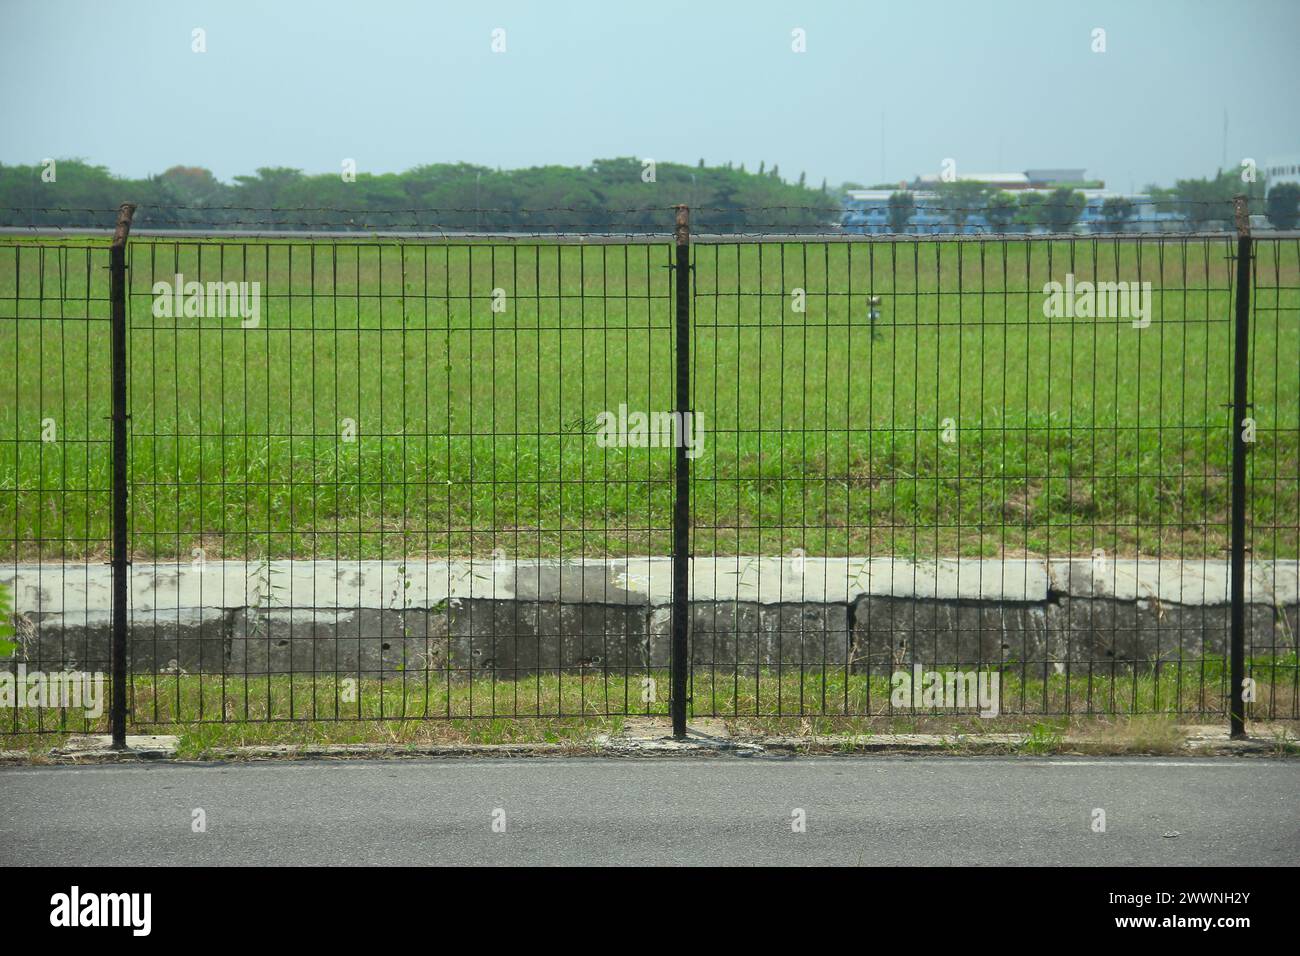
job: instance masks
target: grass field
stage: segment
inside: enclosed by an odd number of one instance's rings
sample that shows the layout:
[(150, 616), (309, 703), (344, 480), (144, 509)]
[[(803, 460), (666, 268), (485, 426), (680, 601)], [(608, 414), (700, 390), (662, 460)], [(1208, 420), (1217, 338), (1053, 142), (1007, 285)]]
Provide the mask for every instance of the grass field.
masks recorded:
[[(453, 681), (438, 673), (414, 674), (400, 680), (351, 682), (354, 695), (334, 676), (136, 676), (129, 687), (133, 729), (173, 728), (198, 745), (266, 743), (291, 739), (301, 742), (409, 741), (433, 739), (490, 742), (579, 740), (595, 730), (616, 731), (623, 716), (668, 717), (668, 702), (641, 704), (644, 675), (667, 687), (669, 675), (663, 670), (635, 674), (533, 675), (511, 679), (489, 676)], [(999, 717), (981, 718), (970, 710), (892, 707), (890, 676), (846, 674), (842, 669), (777, 672), (746, 667), (736, 672), (697, 670), (692, 681), (691, 719), (720, 718), (736, 734), (909, 732), (927, 727), (964, 726), (969, 733), (1024, 732), (1043, 722), (1063, 728), (1076, 721), (1108, 717), (1182, 719), (1225, 713), (1228, 682), (1226, 661), (1209, 658), (1165, 665), (1158, 673), (1112, 674), (1104, 667), (1046, 676), (1007, 670), (1001, 676)], [(1252, 658), (1246, 663), (1261, 692), (1247, 710), (1250, 721), (1293, 720), (1300, 716), (1295, 655), (1278, 658)], [(107, 716), (87, 720), (80, 712), (26, 708), (14, 710), (0, 732), (48, 749), (47, 733), (107, 733)]]
[[(705, 430), (704, 454), (692, 462), (694, 553), (966, 555), (1110, 553), (1222, 558), (1228, 534), (1232, 321), (1230, 242), (1180, 237), (1162, 243), (1101, 240), (695, 245), (692, 357), (693, 403)], [(593, 423), (602, 410), (668, 411), (673, 404), (671, 248), (661, 245), (338, 241), (132, 241), (130, 249), (131, 544), (138, 557), (305, 557), (463, 556), (500, 550), (517, 557), (668, 553), (671, 525), (672, 449), (600, 448)], [(1, 239), (0, 257), (0, 558), (30, 560), (103, 555), (109, 532), (109, 341), (106, 246), (98, 241)], [(1250, 459), (1252, 556), (1300, 556), (1300, 242), (1257, 242), (1250, 381), (1257, 436)], [(1074, 279), (1151, 281), (1153, 322), (1140, 330), (1127, 318), (1046, 318), (1043, 284)], [(155, 317), (153, 284), (179, 274), (202, 281), (258, 281), (262, 305), (255, 329), (229, 317)], [(871, 295), (881, 297), (879, 321), (868, 320)], [(795, 311), (796, 288), (806, 290), (806, 312)]]

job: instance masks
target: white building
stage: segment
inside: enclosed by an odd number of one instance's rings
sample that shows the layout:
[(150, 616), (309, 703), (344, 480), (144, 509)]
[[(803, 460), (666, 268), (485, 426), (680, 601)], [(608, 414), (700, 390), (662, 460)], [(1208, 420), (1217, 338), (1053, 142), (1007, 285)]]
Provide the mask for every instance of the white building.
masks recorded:
[[(1029, 177), (1023, 173), (990, 172), (992, 173), (956, 173), (955, 181), (971, 181), (1006, 190), (1027, 189), (1031, 184)], [(914, 184), (921, 188), (934, 187), (943, 180), (939, 175), (928, 174), (917, 176)]]
[(1300, 154), (1292, 154), (1288, 156), (1277, 157), (1268, 159), (1260, 169), (1264, 175), (1268, 188), (1283, 183), (1300, 184)]

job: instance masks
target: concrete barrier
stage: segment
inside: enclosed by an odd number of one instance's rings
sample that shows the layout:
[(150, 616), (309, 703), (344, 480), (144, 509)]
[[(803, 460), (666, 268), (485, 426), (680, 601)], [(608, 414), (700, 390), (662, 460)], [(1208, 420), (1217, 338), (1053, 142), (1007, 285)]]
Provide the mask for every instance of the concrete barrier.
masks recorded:
[[(594, 670), (637, 672), (669, 665), (671, 561), (656, 557), (606, 560), (300, 561), (133, 564), (129, 583), (131, 667), (137, 673), (248, 674), (310, 673), (373, 676), (434, 670), (456, 675), (490, 672), (503, 676)], [(829, 666), (878, 673), (909, 664), (992, 664), (1061, 670), (1068, 662), (1112, 663), (1122, 667), (1227, 654), (1229, 573), (1226, 560), (948, 559), (921, 561), (888, 558), (728, 557), (693, 559), (691, 566), (691, 661), (697, 667)], [(13, 595), (20, 647), (14, 658), (43, 669), (108, 669), (111, 575), (106, 565), (25, 565), (0, 570)], [(1256, 561), (1248, 564), (1248, 654), (1294, 654), (1300, 606), (1300, 561)]]

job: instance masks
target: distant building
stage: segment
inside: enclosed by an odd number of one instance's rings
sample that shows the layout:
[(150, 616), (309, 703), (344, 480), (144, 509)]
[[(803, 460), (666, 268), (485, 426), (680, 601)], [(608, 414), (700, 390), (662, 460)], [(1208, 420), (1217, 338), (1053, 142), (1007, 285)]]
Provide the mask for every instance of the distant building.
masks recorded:
[(1103, 211), (1106, 200), (1112, 198), (1126, 198), (1132, 205), (1133, 215), (1125, 222), (1123, 231), (1142, 233), (1179, 232), (1186, 228), (1186, 218), (1179, 213), (1158, 211), (1152, 198), (1147, 194), (1128, 194), (1099, 189), (1079, 189), (1085, 198), (1085, 205), (1076, 224), (1075, 231), (1086, 233), (1111, 233), (1115, 229), (1105, 221)]
[[(978, 173), (958, 174), (958, 180), (980, 183), (990, 188), (1024, 195), (1034, 193), (1046, 195), (1059, 188), (1073, 188), (1084, 196), (1085, 203), (1073, 231), (1084, 234), (1112, 231), (1103, 216), (1104, 202), (1113, 197), (1127, 198), (1132, 204), (1133, 216), (1125, 222), (1124, 230), (1130, 232), (1178, 232), (1185, 227), (1184, 217), (1175, 213), (1159, 212), (1147, 194), (1126, 194), (1105, 190), (1103, 182), (1086, 180), (1086, 169), (1077, 168), (1027, 170), (1022, 173)], [(937, 175), (917, 176), (911, 184), (900, 183), (898, 189), (850, 190), (844, 198), (841, 225), (846, 232), (861, 234), (887, 234), (894, 231), (889, 222), (889, 198), (896, 191), (911, 192), (916, 211), (908, 222), (906, 233), (919, 235), (956, 233), (958, 229), (939, 205), (936, 189), (940, 179)], [(983, 214), (973, 214), (966, 219), (960, 231), (965, 234), (987, 234), (995, 232), (992, 225)], [(1016, 233), (1048, 231), (1045, 226), (1027, 227), (1013, 223), (1006, 231)]]
[[(957, 181), (974, 182), (1010, 191), (1030, 188), (1032, 184), (1028, 176), (1024, 173), (991, 172), (987, 173), (958, 173), (956, 177)], [(923, 175), (915, 178), (914, 183), (915, 188), (932, 188), (942, 180), (939, 175)]]
[[(1021, 172), (988, 172), (958, 173), (955, 178), (959, 181), (980, 183), (987, 186), (1012, 192), (1033, 189), (1051, 189), (1065, 187), (1101, 189), (1105, 185), (1102, 180), (1090, 181), (1086, 178), (1086, 168), (1061, 168), (1057, 169), (1032, 169)], [(913, 180), (913, 188), (918, 189), (932, 188), (941, 181), (941, 177), (933, 174), (919, 175)]]
[(1084, 183), (1086, 170), (1082, 168), (1063, 168), (1061, 169), (1036, 169), (1026, 170), (1024, 174), (1034, 186), (1043, 187), (1054, 187)]
[(1287, 156), (1268, 159), (1261, 170), (1266, 180), (1268, 187), (1284, 183), (1300, 184), (1300, 153)]

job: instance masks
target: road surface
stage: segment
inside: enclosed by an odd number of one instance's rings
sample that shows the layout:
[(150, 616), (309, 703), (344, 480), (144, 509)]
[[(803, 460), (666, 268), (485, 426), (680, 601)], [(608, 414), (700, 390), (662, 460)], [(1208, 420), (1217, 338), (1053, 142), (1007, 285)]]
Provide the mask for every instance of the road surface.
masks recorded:
[[(1081, 865), (1300, 864), (1300, 761), (1274, 759), (838, 757), (776, 759), (757, 756), (673, 759), (562, 758), (283, 762), (231, 765), (128, 765), (0, 769), (0, 865), (489, 864)], [(1095, 831), (1099, 810), (1104, 811), (1105, 832)]]

